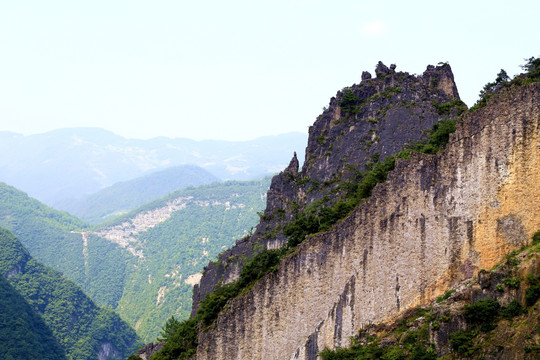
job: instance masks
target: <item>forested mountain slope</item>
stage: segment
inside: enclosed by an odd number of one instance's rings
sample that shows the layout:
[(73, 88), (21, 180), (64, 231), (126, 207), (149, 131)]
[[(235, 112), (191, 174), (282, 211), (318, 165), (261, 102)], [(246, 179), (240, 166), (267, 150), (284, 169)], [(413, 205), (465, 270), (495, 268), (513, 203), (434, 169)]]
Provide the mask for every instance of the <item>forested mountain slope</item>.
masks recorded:
[(196, 186), (218, 181), (217, 177), (200, 167), (192, 165), (184, 165), (169, 168), (127, 181), (120, 182), (79, 199), (68, 199), (54, 203), (55, 207), (68, 212), (91, 224), (101, 223), (126, 213), (146, 203), (162, 197), (174, 191), (190, 186)]
[(94, 300), (100, 304), (115, 307), (122, 294), (125, 276), (125, 269), (128, 256), (120, 247), (104, 239), (96, 237), (89, 243), (83, 235), (84, 230), (88, 225), (72, 215), (53, 209), (30, 197), (21, 191), (0, 182), (0, 226), (8, 229), (13, 232), (29, 251), (34, 258), (62, 273), (77, 284)]
[(189, 188), (175, 192), (162, 199), (147, 204), (133, 212), (84, 234), (89, 245), (103, 238), (122, 247), (129, 254), (125, 263), (108, 264), (124, 274), (124, 284), (121, 297), (118, 301), (110, 304), (131, 324), (144, 339), (153, 340), (157, 336), (162, 325), (171, 315), (181, 318), (188, 318), (191, 308), (192, 287), (199, 282), (204, 266), (221, 252), (234, 244), (235, 240), (248, 234), (259, 219), (257, 213), (264, 208), (270, 177), (261, 180), (244, 182), (232, 181)]
[(37, 259), (63, 273), (78, 284), (84, 292), (100, 305), (112, 307), (134, 328), (143, 339), (152, 340), (157, 336), (162, 325), (171, 314), (181, 318), (187, 317), (190, 311), (192, 288), (198, 281), (204, 265), (240, 238), (249, 233), (260, 217), (256, 214), (264, 208), (270, 177), (257, 181), (216, 183), (177, 191), (162, 199), (151, 202), (124, 216), (92, 230), (83, 222), (67, 213), (58, 211), (46, 206), (22, 192), (5, 184), (0, 184), (0, 224), (13, 232)]
[[(14, 359), (22, 359), (21, 354), (27, 350), (27, 359), (36, 358), (62, 359), (64, 351), (68, 359), (86, 360), (105, 359), (122, 359), (137, 348), (138, 340), (136, 333), (112, 311), (98, 307), (82, 291), (76, 284), (65, 278), (58, 272), (43, 265), (31, 257), (29, 253), (13, 234), (7, 230), (0, 228), (0, 269), (1, 285), (5, 295), (2, 299), (5, 305), (11, 305), (11, 309), (16, 310), (22, 314), (20, 319), (15, 321), (6, 319), (8, 314), (3, 315), (7, 329), (2, 329), (2, 334), (10, 333), (7, 338), (2, 337), (0, 347), (6, 356), (19, 356)], [(43, 350), (43, 357), (38, 357), (33, 351)], [(26, 350), (12, 348), (18, 344), (23, 346)], [(23, 326), (29, 329), (28, 333), (23, 332)], [(54, 342), (50, 339), (51, 331), (54, 338)], [(7, 283), (2, 279), (7, 279)]]
[(83, 245), (80, 234), (74, 233), (87, 226), (84, 222), (68, 213), (55, 210), (30, 197), (23, 192), (4, 183), (0, 183), (0, 226), (8, 229), (13, 232), (36, 259), (54, 268), (79, 284), (85, 284), (85, 274), (83, 252)]
[(50, 329), (47, 326), (39, 314), (37, 314), (21, 295), (13, 288), (3, 276), (0, 276), (0, 358), (7, 360), (17, 360), (21, 359), (34, 360), (62, 360), (66, 359), (64, 351)]

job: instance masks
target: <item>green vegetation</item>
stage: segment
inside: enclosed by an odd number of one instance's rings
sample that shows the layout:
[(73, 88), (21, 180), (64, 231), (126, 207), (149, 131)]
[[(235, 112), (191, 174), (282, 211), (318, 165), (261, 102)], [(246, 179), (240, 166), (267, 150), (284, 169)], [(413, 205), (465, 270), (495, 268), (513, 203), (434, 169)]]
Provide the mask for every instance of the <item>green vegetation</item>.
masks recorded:
[[(135, 350), (137, 345), (137, 337), (134, 331), (115, 314), (110, 310), (99, 308), (71, 281), (64, 278), (60, 273), (43, 265), (30, 257), (28, 253), (13, 234), (5, 229), (0, 229), (0, 277), (4, 277), (9, 274), (8, 282), (13, 288), (35, 312), (39, 313), (44, 322), (69, 359), (95, 359), (103, 343), (110, 343), (119, 358), (124, 358)], [(25, 324), (16, 322), (16, 328), (11, 330), (18, 334), (18, 326)], [(40, 329), (41, 333), (46, 335), (46, 330)], [(29, 341), (32, 341), (32, 333), (29, 333)]]
[(526, 72), (516, 76), (512, 80), (510, 78), (504, 69), (503, 69), (498, 73), (494, 82), (487, 83), (480, 92), (479, 99), (469, 111), (473, 111), (486, 105), (489, 98), (502, 89), (514, 86), (520, 86), (535, 82), (540, 82), (540, 58), (530, 57), (532, 58), (527, 59), (525, 64), (520, 67)]
[(524, 313), (525, 310), (524, 310), (522, 306), (518, 301), (514, 299), (510, 302), (508, 306), (502, 308), (500, 312), (500, 315), (505, 318), (508, 319), (518, 316)]
[(377, 342), (372, 342), (367, 345), (362, 346), (357, 343), (350, 348), (339, 348), (335, 350), (324, 349), (319, 354), (323, 360), (374, 360), (378, 359), (385, 360), (400, 360), (404, 359), (417, 360), (437, 360), (436, 353), (432, 346), (423, 342), (417, 343), (412, 342), (417, 338), (411, 335), (409, 342), (403, 347), (396, 346), (384, 347), (380, 346)]
[(20, 359), (35, 360), (61, 360), (66, 359), (65, 354), (59, 343), (54, 336), (43, 320), (32, 308), (18, 292), (5, 280), (3, 276), (0, 277), (0, 358), (7, 360), (16, 360)]
[(317, 141), (320, 145), (324, 145), (326, 141), (326, 136), (322, 135), (321, 135), (317, 137)]
[[(340, 101), (338, 103), (341, 109), (344, 114), (358, 114), (361, 110), (364, 105), (372, 101), (374, 101), (380, 98), (388, 99), (392, 97), (394, 94), (398, 94), (402, 92), (402, 88), (395, 86), (391, 86), (382, 91), (377, 93), (371, 96), (366, 100), (360, 103), (359, 102), (359, 98), (355, 95), (353, 91), (349, 89), (345, 90), (342, 96)], [(367, 120), (375, 124), (378, 120), (376, 119), (369, 119)]]
[(443, 103), (439, 103), (435, 101), (432, 101), (432, 105), (436, 108), (438, 114), (441, 115), (451, 115), (454, 110), (455, 110), (457, 115), (459, 115), (463, 113), (463, 112), (467, 110), (467, 108), (466, 104), (462, 101), (458, 99), (454, 99), (454, 100), (447, 102)]
[(165, 340), (166, 341), (162, 349), (151, 357), (152, 360), (177, 359), (188, 359), (196, 354), (197, 340), (197, 322), (193, 319), (178, 321), (172, 317), (168, 321), (161, 334), (160, 341)]
[(537, 301), (540, 297), (540, 275), (535, 275), (529, 274), (527, 277), (527, 281), (530, 287), (526, 290), (525, 297), (525, 301), (527, 306), (533, 306)]
[(341, 360), (345, 359), (358, 360), (370, 360), (374, 359), (391, 360), (403, 360), (407, 359), (416, 360), (435, 360), (437, 355), (433, 345), (429, 341), (428, 323), (424, 322), (420, 327), (413, 327), (413, 322), (423, 316), (429, 316), (431, 308), (426, 309), (417, 309), (410, 317), (401, 319), (397, 327), (388, 335), (400, 341), (391, 344), (381, 345), (380, 339), (367, 335), (361, 332), (358, 337), (363, 340), (363, 344), (356, 338), (351, 338), (353, 345), (349, 348), (338, 348), (334, 350), (325, 349), (319, 353), (323, 360)]
[(343, 94), (341, 100), (339, 104), (343, 112), (350, 113), (354, 112), (356, 103), (358, 102), (358, 99), (356, 95), (350, 90), (346, 90)]
[(382, 359), (383, 351), (381, 347), (379, 347), (377, 343), (371, 343), (366, 346), (362, 346), (356, 343), (350, 348), (340, 348), (333, 351), (326, 349), (322, 351), (319, 355), (325, 360), (349, 359), (353, 360), (374, 359)]
[(84, 271), (83, 248), (80, 234), (72, 233), (85, 227), (84, 222), (64, 212), (58, 211), (44, 205), (38, 201), (29, 197), (24, 193), (4, 183), (0, 183), (0, 226), (8, 229), (14, 233), (35, 258), (62, 272), (71, 279), (80, 284), (84, 284)]
[[(106, 288), (109, 295), (121, 296), (115, 307), (111, 304), (122, 317), (131, 324), (138, 324), (137, 332), (146, 341), (150, 341), (156, 337), (164, 323), (173, 315), (177, 319), (189, 318), (191, 310), (193, 284), (185, 281), (191, 276), (202, 273), (204, 266), (217, 257), (219, 253), (233, 245), (235, 240), (247, 235), (259, 219), (257, 212), (262, 210), (265, 205), (264, 195), (269, 187), (271, 178), (267, 177), (261, 180), (251, 181), (234, 181), (187, 188), (148, 204), (127, 216), (115, 220), (114, 224), (127, 222), (138, 213), (153, 210), (166, 206), (167, 202), (179, 198), (185, 199), (186, 207), (173, 213), (170, 218), (147, 230), (133, 236), (138, 242), (137, 248), (143, 252), (145, 259), (143, 263), (130, 254), (124, 265), (118, 265), (118, 272), (110, 281), (122, 282), (120, 289), (112, 286)], [(111, 256), (103, 259), (112, 262), (120, 256)], [(122, 256), (127, 256), (125, 250)]]
[(540, 244), (540, 231), (537, 231), (533, 236), (532, 240), (532, 244), (535, 245)]
[[(143, 264), (129, 252), (115, 244), (92, 233), (82, 221), (65, 213), (54, 210), (29, 197), (24, 193), (4, 184), (0, 184), (0, 225), (12, 230), (38, 260), (62, 272), (70, 279), (74, 281), (99, 305), (110, 307), (115, 310), (134, 327), (145, 341), (157, 336), (162, 325), (172, 314), (179, 318), (188, 318), (191, 307), (192, 283), (185, 283), (189, 277), (202, 272), (204, 265), (247, 233), (257, 222), (256, 212), (264, 208), (265, 202), (264, 196), (269, 186), (271, 177), (261, 180), (244, 182), (234, 181), (187, 188), (150, 203), (108, 223), (109, 226), (130, 222), (132, 217), (141, 212), (166, 207), (167, 202), (180, 197), (186, 199), (186, 207), (174, 213), (170, 218), (147, 231), (131, 235), (138, 241), (137, 250), (143, 251), (145, 259)], [(87, 242), (83, 241), (82, 231), (87, 233)]]
[[(434, 345), (429, 342), (430, 332), (439, 330), (441, 323), (450, 321), (451, 314), (432, 313), (432, 307), (415, 309), (410, 316), (397, 322), (392, 330), (385, 334), (380, 338), (371, 337), (362, 332), (354, 339), (351, 348), (338, 348), (334, 350), (325, 349), (319, 355), (325, 360), (362, 359), (396, 359), (400, 360), (411, 359), (437, 359)], [(463, 314), (469, 324), (468, 328), (454, 331), (449, 335), (449, 344), (454, 353), (451, 358), (475, 356), (485, 344), (485, 340), (480, 341), (476, 340), (484, 332), (489, 332), (496, 328), (495, 323), (503, 318), (510, 320), (527, 312), (516, 299), (507, 306), (502, 308), (497, 301), (490, 298), (486, 298), (464, 307)], [(534, 346), (527, 345), (529, 352), (536, 351)], [(395, 339), (387, 342), (382, 346), (383, 339)], [(522, 321), (509, 327), (522, 326)]]
[(519, 288), (520, 280), (519, 278), (511, 277), (513, 278), (507, 277), (509, 278), (504, 278), (502, 281), (502, 283), (506, 285), (510, 288), (516, 289)]
[(400, 87), (396, 87), (392, 86), (385, 89), (385, 90), (370, 97), (366, 102), (368, 102), (376, 100), (380, 98), (385, 98), (387, 99), (392, 97), (392, 95), (401, 93), (402, 92), (402, 88)]
[(66, 201), (58, 206), (92, 224), (98, 224), (134, 209), (146, 203), (162, 197), (174, 191), (190, 186), (196, 186), (220, 180), (200, 167), (192, 165), (185, 165), (170, 168), (128, 181), (117, 183), (84, 198), (79, 200)]
[(124, 293), (124, 289), (129, 271), (130, 256), (125, 250), (107, 240), (92, 234), (88, 234), (85, 273), (85, 279), (84, 286), (79, 285), (97, 304), (110, 307), (116, 309)]
[(477, 349), (474, 345), (474, 340), (478, 335), (478, 331), (474, 330), (457, 330), (450, 335), (450, 342), (452, 349), (461, 355), (465, 356), (469, 356), (473, 354)]
[(116, 245), (104, 239), (94, 236), (90, 236), (84, 253), (81, 231), (87, 231), (85, 223), (67, 213), (58, 211), (46, 206), (22, 192), (5, 184), (0, 183), (0, 225), (12, 231), (36, 259), (61, 272), (67, 277), (75, 282), (96, 301), (101, 305), (116, 307), (122, 293), (126, 263), (126, 253)]
[(451, 133), (455, 132), (456, 128), (456, 123), (455, 119), (451, 118), (447, 118), (441, 120), (435, 124), (429, 134), (428, 142), (421, 142), (410, 145), (407, 150), (404, 151), (402, 157), (407, 157), (410, 152), (418, 152), (423, 153), (434, 154), (443, 149), (449, 141), (449, 137)]
[[(292, 248), (303, 242), (306, 236), (330, 229), (336, 222), (348, 215), (358, 202), (354, 198), (349, 201), (341, 201), (330, 207), (325, 207), (323, 201), (317, 201), (311, 204), (302, 212), (297, 213), (296, 219), (287, 225), (284, 230), (284, 234), (289, 239), (288, 246)], [(371, 192), (372, 188), (368, 182), (372, 180), (368, 178), (362, 187), (366, 193)]]
[(439, 303), (440, 303), (448, 299), (456, 290), (454, 289), (449, 289), (442, 295), (438, 297), (437, 296), (436, 302)]
[(152, 358), (152, 360), (173, 359), (184, 359), (188, 358), (195, 353), (197, 345), (197, 324), (201, 323), (205, 327), (210, 326), (229, 300), (237, 296), (244, 290), (250, 287), (271, 269), (276, 269), (282, 256), (287, 250), (285, 249), (277, 249), (275, 250), (265, 250), (258, 254), (245, 264), (237, 281), (218, 287), (202, 301), (196, 315), (190, 319), (178, 322), (174, 317), (170, 318), (161, 332), (161, 339), (166, 341), (165, 346), (157, 353)]
[(496, 317), (499, 315), (500, 305), (497, 300), (491, 298), (487, 298), (478, 301), (470, 305), (464, 305), (464, 312), (465, 318), (473, 324), (480, 327), (481, 331), (488, 331), (493, 329), (494, 327), (493, 323)]

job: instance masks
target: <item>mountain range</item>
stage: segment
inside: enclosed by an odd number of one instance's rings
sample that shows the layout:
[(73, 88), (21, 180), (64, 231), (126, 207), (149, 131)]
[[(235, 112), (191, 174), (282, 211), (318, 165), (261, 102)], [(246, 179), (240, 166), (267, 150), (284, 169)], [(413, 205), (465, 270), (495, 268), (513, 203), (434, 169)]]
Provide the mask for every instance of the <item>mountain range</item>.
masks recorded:
[[(374, 77), (364, 71), (361, 83), (340, 89), (310, 128), (305, 155), (285, 149), (278, 160), (291, 159), (275, 177), (251, 178), (254, 173), (267, 174), (275, 158), (258, 164), (254, 154), (270, 154), (279, 141), (250, 143), (251, 154), (243, 153), (229, 142), (211, 154), (195, 147), (203, 143), (174, 139), (128, 140), (98, 129), (67, 129), (31, 137), (0, 132), (0, 145), (8, 154), (0, 163), (0, 172), (11, 184), (0, 183), (0, 356), (9, 359), (51, 359), (110, 360), (120, 358), (156, 360), (193, 359), (400, 359), (433, 360), (441, 358), (536, 359), (540, 351), (537, 302), (540, 297), (539, 139), (540, 117), (540, 59), (530, 58), (524, 73), (512, 79), (500, 76), (484, 87), (480, 101), (469, 110), (461, 100), (449, 64), (431, 65), (419, 76), (377, 63)], [(12, 185), (15, 178), (47, 201), (84, 218), (51, 207)], [(201, 163), (170, 160), (188, 147), (186, 158), (199, 158)], [(35, 152), (36, 160), (22, 151), (24, 143)], [(134, 352), (141, 339), (146, 342), (160, 340)], [(251, 179), (221, 181), (232, 174)]]
[(75, 128), (56, 130), (41, 134), (25, 136), (8, 132), (0, 132), (0, 180), (21, 190), (33, 197), (51, 206), (65, 204), (67, 200), (82, 198), (119, 182), (131, 180), (164, 169), (181, 165), (197, 165), (221, 180), (247, 180), (259, 178), (276, 172), (283, 168), (294, 151), (303, 154), (307, 134), (295, 133), (263, 137), (254, 140), (237, 142), (213, 140), (197, 141), (179, 138), (175, 139), (160, 137), (147, 140), (127, 139), (105, 130), (97, 128)]

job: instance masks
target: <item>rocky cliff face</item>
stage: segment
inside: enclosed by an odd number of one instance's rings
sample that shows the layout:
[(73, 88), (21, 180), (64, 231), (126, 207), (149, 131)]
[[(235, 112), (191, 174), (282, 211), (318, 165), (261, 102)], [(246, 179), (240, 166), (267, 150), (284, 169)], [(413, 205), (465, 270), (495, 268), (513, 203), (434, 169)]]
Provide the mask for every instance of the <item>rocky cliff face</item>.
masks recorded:
[[(535, 305), (540, 287), (540, 232), (537, 232), (533, 245), (507, 255), (505, 260), (487, 271), (483, 270), (471, 281), (465, 281), (449, 290), (428, 305), (408, 309), (394, 322), (377, 324), (365, 328), (355, 336), (355, 342), (371, 350), (372, 358), (393, 359), (438, 359), (468, 358), (491, 360), (529, 360), (538, 359), (540, 335), (537, 330), (540, 325), (540, 308)], [(337, 358), (345, 359), (357, 358), (352, 354), (361, 352), (353, 346), (347, 350), (347, 355), (340, 354)], [(324, 350), (325, 359), (338, 354), (339, 350), (332, 351)]]
[(441, 119), (464, 111), (464, 104), (460, 101), (450, 65), (428, 66), (423, 75), (417, 76), (404, 72), (395, 72), (395, 64), (389, 68), (380, 62), (376, 69), (376, 79), (367, 72), (363, 73), (361, 82), (341, 90), (330, 101), (329, 105), (310, 128), (305, 160), (301, 170), (295, 153), (288, 167), (281, 173), (273, 178), (267, 199), (267, 207), (254, 234), (238, 241), (236, 245), (221, 255), (218, 262), (207, 265), (199, 286), (195, 287), (193, 299), (193, 315), (204, 297), (219, 283), (228, 283), (237, 279), (244, 261), (258, 249), (280, 247), (288, 240), (283, 233), (283, 226), (292, 219), (297, 212), (315, 201), (322, 201), (326, 204), (330, 204), (342, 195), (337, 185), (370, 167), (375, 162), (397, 153), (406, 145), (425, 138), (425, 132)]
[[(459, 282), (471, 278), (482, 269), (489, 269), (511, 251), (527, 243), (540, 224), (540, 140), (540, 84), (536, 83), (517, 88), (504, 90), (484, 107), (462, 117), (445, 151), (434, 156), (417, 154), (406, 161), (399, 161), (385, 184), (376, 187), (370, 200), (363, 203), (330, 231), (313, 236), (300, 245), (295, 253), (282, 261), (277, 270), (256, 283), (252, 290), (230, 302), (210, 329), (199, 334), (197, 359), (316, 359), (321, 349), (349, 345), (349, 338), (368, 325), (394, 319), (410, 307), (425, 304)], [(331, 153), (325, 156), (323, 140), (318, 148), (314, 142), (320, 136), (333, 137), (332, 123), (352, 133), (359, 127), (355, 115), (361, 114), (363, 120), (377, 113), (369, 112), (370, 94), (367, 99), (358, 95), (362, 88), (376, 82), (380, 101), (385, 89), (400, 75), (379, 65), (377, 80), (365, 75), (364, 85), (353, 86), (346, 98), (342, 91), (311, 129), (308, 149), (315, 146), (315, 158), (307, 158), (301, 173), (295, 173), (295, 161), (271, 184), (276, 194), (269, 192), (266, 216), (277, 206), (286, 204), (290, 197), (310, 199), (324, 196), (324, 191), (310, 195), (305, 194), (299, 180), (309, 176), (323, 180), (332, 180), (327, 176), (349, 168), (332, 161)], [(453, 82), (444, 67), (429, 69), (410, 84), (421, 82), (424, 88), (435, 87), (435, 93), (447, 102), (457, 96)], [(218, 270), (215, 266), (207, 269), (208, 283), (202, 282), (196, 301), (211, 287), (211, 282), (234, 277), (234, 271)], [(432, 106), (433, 122), (445, 108), (429, 97), (422, 104)], [(373, 153), (349, 150), (347, 156), (361, 161)], [(381, 135), (392, 111), (388, 108), (385, 119), (374, 122)], [(262, 238), (244, 239), (236, 247), (247, 249)], [(346, 118), (341, 115), (348, 104), (343, 98), (353, 99), (349, 111), (359, 113)], [(390, 146), (386, 143), (376, 145), (382, 157)], [(391, 96), (414, 95), (401, 86), (401, 94), (395, 90)], [(262, 235), (264, 226), (271, 228), (272, 224), (261, 222), (257, 230)], [(421, 119), (416, 107), (409, 114), (417, 114), (416, 123)], [(280, 239), (266, 239), (267, 247)], [(358, 143), (362, 137), (348, 135)], [(356, 101), (362, 101), (362, 107), (356, 108)], [(290, 211), (285, 207), (285, 219)], [(328, 144), (340, 142), (337, 138)]]

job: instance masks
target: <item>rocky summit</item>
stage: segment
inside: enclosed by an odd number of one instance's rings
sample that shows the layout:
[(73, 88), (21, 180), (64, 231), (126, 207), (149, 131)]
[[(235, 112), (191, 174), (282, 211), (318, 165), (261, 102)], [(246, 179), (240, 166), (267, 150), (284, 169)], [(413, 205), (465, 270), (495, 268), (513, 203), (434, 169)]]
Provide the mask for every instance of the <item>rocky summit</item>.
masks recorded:
[(244, 261), (252, 255), (255, 249), (280, 247), (288, 241), (283, 232), (284, 225), (291, 221), (297, 212), (316, 201), (324, 200), (328, 204), (343, 195), (338, 186), (379, 161), (396, 154), (406, 145), (425, 139), (428, 131), (440, 120), (461, 113), (466, 107), (460, 100), (450, 65), (428, 66), (423, 75), (412, 75), (406, 72), (397, 72), (395, 64), (387, 67), (380, 61), (375, 69), (376, 77), (372, 78), (370, 73), (364, 72), (360, 83), (344, 88), (331, 98), (328, 106), (310, 128), (305, 159), (301, 171), (295, 154), (286, 170), (273, 178), (267, 199), (267, 206), (253, 235), (239, 240), (235, 246), (222, 254), (218, 261), (207, 266), (199, 286), (194, 287), (193, 314), (197, 311), (198, 305), (218, 283), (227, 283), (237, 279)]

